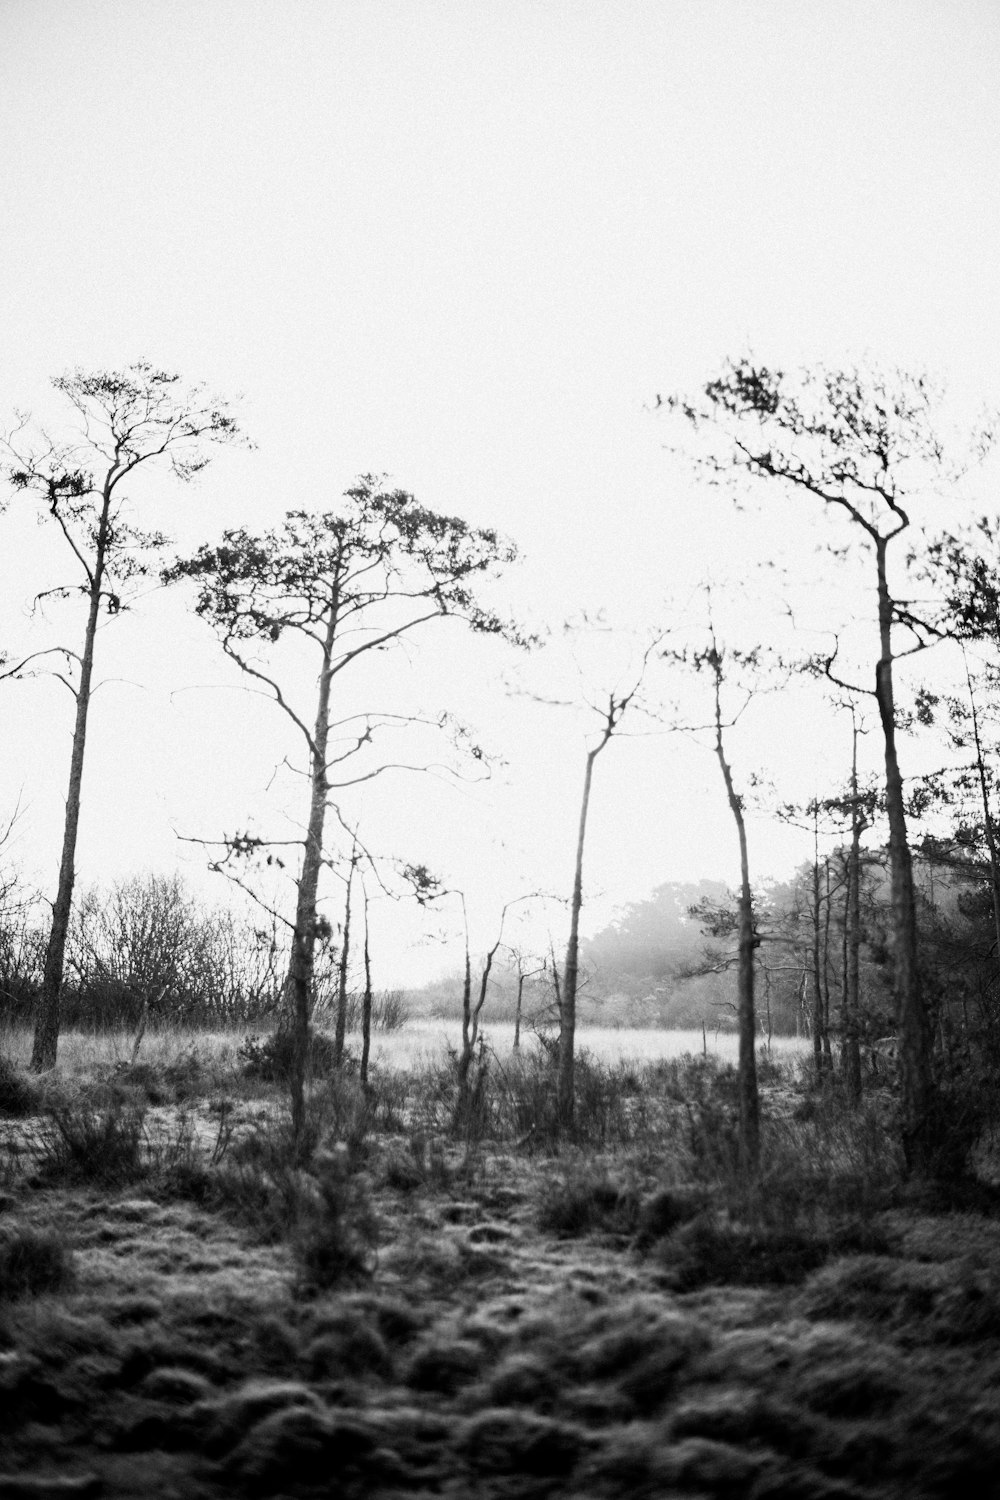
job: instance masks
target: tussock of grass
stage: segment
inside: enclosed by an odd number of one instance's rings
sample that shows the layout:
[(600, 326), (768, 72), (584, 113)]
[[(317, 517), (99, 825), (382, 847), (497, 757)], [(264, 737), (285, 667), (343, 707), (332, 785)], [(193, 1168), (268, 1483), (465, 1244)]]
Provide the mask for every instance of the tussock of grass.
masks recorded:
[(119, 1061), (114, 1064), (110, 1077), (113, 1087), (135, 1097), (143, 1098), (154, 1106), (185, 1103), (198, 1097), (209, 1089), (211, 1085), (201, 1057), (197, 1049), (193, 1046), (163, 1061), (141, 1060), (135, 1062)]
[(890, 1247), (885, 1234), (865, 1224), (845, 1224), (826, 1231), (745, 1224), (720, 1219), (706, 1214), (692, 1220), (659, 1244), (653, 1255), (663, 1269), (667, 1285), (680, 1292), (689, 1292), (705, 1286), (798, 1285), (830, 1259), (849, 1254), (885, 1253)]
[(555, 1056), (551, 1048), (533, 1047), (502, 1057), (482, 1044), (464, 1092), (458, 1087), (458, 1054), (452, 1048), (447, 1061), (431, 1066), (421, 1081), (415, 1125), (427, 1134), (450, 1134), (468, 1142), (512, 1143), (529, 1154), (546, 1150), (563, 1140), (594, 1149), (606, 1149), (658, 1137), (655, 1092), (646, 1087), (653, 1066), (622, 1061), (602, 1062), (582, 1048), (576, 1055), (574, 1122), (570, 1133), (560, 1126), (556, 1111)]
[(39, 1108), (41, 1092), (37, 1084), (19, 1067), (9, 1058), (0, 1053), (0, 1115), (12, 1118), (21, 1118), (35, 1114)]
[(265, 1242), (288, 1241), (295, 1257), (300, 1288), (314, 1291), (371, 1275), (377, 1229), (366, 1178), (358, 1173), (367, 1156), (368, 1115), (364, 1095), (352, 1080), (338, 1080), (335, 1086), (310, 1096), (305, 1129), (296, 1140), (287, 1115), (266, 1116), (250, 1131), (220, 1151), (219, 1144), (208, 1162), (191, 1149), (179, 1151), (164, 1175), (162, 1188), (170, 1196), (189, 1196), (202, 1207), (221, 1211)]
[(472, 1384), (483, 1370), (484, 1356), (481, 1345), (469, 1339), (437, 1335), (426, 1340), (415, 1351), (405, 1372), (405, 1382), (413, 1388), (422, 1391), (453, 1395)]
[(74, 1284), (74, 1269), (73, 1258), (62, 1236), (54, 1230), (39, 1230), (23, 1225), (11, 1225), (0, 1230), (0, 1301), (66, 1290)]
[(462, 1424), (456, 1435), (456, 1449), (473, 1474), (485, 1477), (518, 1476), (554, 1480), (566, 1481), (590, 1446), (589, 1437), (579, 1426), (519, 1409), (494, 1408), (477, 1413)]
[[(292, 1074), (295, 1040), (291, 1029), (279, 1029), (265, 1036), (250, 1034), (240, 1044), (237, 1055), (245, 1077), (263, 1082), (286, 1083)], [(336, 1067), (334, 1040), (322, 1032), (311, 1030), (309, 1034), (306, 1065), (308, 1077), (325, 1078), (332, 1075)]]
[(919, 1325), (921, 1338), (941, 1345), (1000, 1340), (1000, 1278), (995, 1267), (979, 1266), (966, 1260), (930, 1264), (895, 1260), (874, 1253), (836, 1262), (820, 1270), (802, 1291), (801, 1308), (811, 1318), (852, 1319), (903, 1331)]
[(539, 1228), (560, 1238), (574, 1238), (597, 1232), (627, 1237), (634, 1233), (639, 1220), (640, 1202), (638, 1192), (614, 1181), (605, 1168), (588, 1163), (580, 1163), (566, 1176), (556, 1180), (544, 1180), (541, 1187), (537, 1220)]

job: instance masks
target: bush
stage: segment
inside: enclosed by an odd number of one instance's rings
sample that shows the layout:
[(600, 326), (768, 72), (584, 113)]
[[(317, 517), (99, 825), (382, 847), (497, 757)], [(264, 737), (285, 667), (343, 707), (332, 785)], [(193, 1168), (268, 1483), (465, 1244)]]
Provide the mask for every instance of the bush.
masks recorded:
[[(523, 1051), (503, 1061), (485, 1049), (472, 1074), (469, 1107), (461, 1117), (453, 1117), (452, 1124), (463, 1128), (471, 1119), (479, 1137), (511, 1142), (530, 1150), (543, 1149), (564, 1136), (558, 1122), (554, 1048), (544, 1047)], [(581, 1049), (575, 1059), (575, 1103), (572, 1141), (597, 1149), (636, 1142), (649, 1134), (652, 1125), (649, 1096), (642, 1083), (642, 1070), (626, 1062), (605, 1064)], [(436, 1080), (438, 1097), (452, 1097), (454, 1066), (451, 1078), (440, 1074)], [(436, 1097), (433, 1087), (424, 1100), (425, 1110)], [(441, 1119), (433, 1121), (441, 1129)]]
[(72, 1285), (74, 1277), (72, 1259), (62, 1237), (53, 1230), (40, 1231), (21, 1226), (10, 1226), (0, 1232), (0, 1300), (12, 1300), (20, 1297), (62, 1290)]
[(715, 1058), (692, 1058), (685, 1064), (683, 1085), (678, 1072), (678, 1084), (684, 1091), (680, 1096), (684, 1111), (686, 1145), (692, 1172), (701, 1181), (728, 1180), (739, 1174), (739, 1084), (737, 1071), (732, 1065), (719, 1063)]
[(146, 1175), (149, 1169), (145, 1123), (146, 1106), (114, 1097), (104, 1108), (85, 1101), (51, 1108), (40, 1141), (40, 1175), (49, 1182), (72, 1183), (90, 1182), (104, 1186), (118, 1186), (137, 1181)]
[(351, 1171), (347, 1147), (341, 1146), (318, 1152), (312, 1164), (310, 1173), (302, 1175), (291, 1242), (298, 1265), (301, 1285), (307, 1290), (326, 1290), (345, 1281), (363, 1278), (371, 1274), (377, 1227), (365, 1180)]
[(9, 1059), (0, 1054), (0, 1114), (10, 1117), (24, 1117), (35, 1113), (38, 1109), (39, 1097), (37, 1086)]
[(251, 1133), (231, 1143), (221, 1130), (212, 1162), (194, 1162), (183, 1152), (168, 1172), (166, 1186), (171, 1193), (188, 1195), (204, 1206), (222, 1211), (266, 1242), (288, 1241), (296, 1258), (300, 1284), (305, 1290), (322, 1289), (370, 1274), (376, 1228), (366, 1180), (357, 1170), (366, 1155), (367, 1104), (359, 1088), (352, 1080), (340, 1080), (337, 1086), (309, 1098), (305, 1130), (296, 1141), (289, 1119), (282, 1115), (261, 1122)]
[[(373, 991), (371, 1013), (371, 1031), (388, 1032), (403, 1029), (411, 1016), (404, 992), (400, 990)], [(362, 1031), (364, 995), (362, 991), (348, 991), (346, 998), (346, 1032), (359, 1035)], [(336, 1016), (338, 998), (334, 995), (318, 1002), (313, 1012), (314, 1021), (322, 1016), (329, 1024), (331, 1018)]]
[[(286, 1083), (291, 1076), (294, 1051), (294, 1038), (291, 1029), (279, 1029), (264, 1037), (254, 1034), (248, 1035), (237, 1050), (237, 1056), (246, 1078), (264, 1082)], [(307, 1076), (327, 1077), (335, 1069), (335, 1045), (333, 1039), (321, 1032), (309, 1031), (306, 1066)]]
[(885, 1254), (890, 1248), (885, 1235), (870, 1226), (849, 1223), (826, 1232), (754, 1226), (719, 1220), (706, 1214), (690, 1221), (661, 1243), (655, 1253), (665, 1270), (670, 1287), (681, 1293), (713, 1285), (798, 1285), (828, 1261), (845, 1255)]
[(586, 1164), (579, 1167), (566, 1178), (544, 1184), (537, 1222), (542, 1230), (564, 1238), (580, 1237), (595, 1232), (606, 1232), (622, 1236), (631, 1236), (637, 1228), (640, 1212), (640, 1201), (637, 1193), (614, 1183), (605, 1169)]

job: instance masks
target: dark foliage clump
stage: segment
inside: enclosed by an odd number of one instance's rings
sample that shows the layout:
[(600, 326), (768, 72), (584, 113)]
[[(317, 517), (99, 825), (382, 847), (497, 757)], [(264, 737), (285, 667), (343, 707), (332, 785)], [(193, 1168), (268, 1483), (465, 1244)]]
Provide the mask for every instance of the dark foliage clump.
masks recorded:
[(149, 1163), (145, 1125), (145, 1106), (113, 1096), (107, 1104), (99, 1105), (84, 1100), (51, 1108), (41, 1137), (39, 1171), (44, 1181), (72, 1184), (91, 1183), (112, 1187), (138, 1181), (149, 1172)]
[[(266, 1036), (248, 1035), (238, 1049), (237, 1056), (246, 1078), (262, 1082), (286, 1083), (291, 1075), (293, 1063), (294, 1035), (290, 1029), (279, 1029)], [(314, 1078), (327, 1077), (336, 1070), (335, 1041), (322, 1032), (312, 1031), (309, 1036), (306, 1067), (308, 1074)]]
[[(556, 1110), (555, 1051), (548, 1043), (501, 1060), (482, 1042), (463, 1086), (456, 1086), (460, 1056), (453, 1052), (448, 1063), (430, 1081), (422, 1100), (422, 1125), (472, 1141), (487, 1139), (511, 1143), (527, 1151), (542, 1151), (567, 1137)], [(575, 1094), (572, 1142), (600, 1150), (648, 1138), (651, 1128), (649, 1095), (638, 1069), (626, 1063), (603, 1063), (582, 1049), (575, 1058)]]
[(367, 1278), (373, 1270), (373, 1252), (377, 1236), (377, 1224), (364, 1180), (351, 1171), (346, 1150), (318, 1153), (295, 1206), (296, 1216), (291, 1241), (298, 1265), (300, 1282), (304, 1289), (322, 1291), (343, 1283)]
[(37, 1295), (66, 1289), (72, 1285), (74, 1277), (72, 1257), (62, 1237), (53, 1230), (38, 1230), (19, 1225), (9, 1227), (0, 1232), (0, 1300), (12, 1300), (28, 1295)]
[(939, 1344), (961, 1345), (1000, 1339), (1000, 1279), (992, 1268), (965, 1261), (937, 1265), (891, 1259), (874, 1251), (821, 1268), (801, 1293), (802, 1309), (810, 1318), (850, 1318), (903, 1332), (919, 1327), (921, 1338)]
[(245, 1137), (233, 1142), (221, 1127), (211, 1160), (200, 1159), (191, 1149), (180, 1149), (160, 1177), (161, 1189), (171, 1197), (188, 1197), (206, 1209), (219, 1211), (265, 1242), (288, 1241), (295, 1255), (301, 1289), (313, 1291), (370, 1276), (377, 1228), (366, 1177), (359, 1170), (365, 1161), (367, 1117), (365, 1099), (354, 1081), (349, 1081), (310, 1099), (304, 1130), (296, 1137), (287, 1118), (280, 1115), (262, 1121)]
[(615, 1183), (604, 1169), (582, 1165), (568, 1176), (557, 1181), (545, 1183), (537, 1219), (540, 1228), (561, 1238), (574, 1238), (597, 1232), (629, 1237), (635, 1232), (640, 1216), (639, 1198), (635, 1191)]
[(206, 1090), (205, 1069), (196, 1048), (190, 1048), (164, 1065), (141, 1061), (129, 1062), (121, 1059), (114, 1067), (111, 1081), (114, 1088), (142, 1096), (155, 1106), (182, 1103), (195, 1098)]
[(709, 1285), (799, 1285), (830, 1259), (846, 1255), (886, 1254), (891, 1248), (884, 1234), (869, 1224), (848, 1224), (823, 1230), (759, 1224), (750, 1225), (719, 1219), (704, 1213), (659, 1243), (655, 1252), (671, 1288), (684, 1293)]
[(507, 1475), (528, 1476), (551, 1479), (568, 1477), (590, 1445), (586, 1434), (577, 1426), (519, 1409), (493, 1408), (476, 1414), (465, 1421), (458, 1431), (456, 1445), (467, 1466), (478, 1475), (496, 1477)]
[(25, 1117), (37, 1112), (39, 1101), (38, 1090), (28, 1076), (9, 1059), (0, 1054), (0, 1115), (11, 1117)]

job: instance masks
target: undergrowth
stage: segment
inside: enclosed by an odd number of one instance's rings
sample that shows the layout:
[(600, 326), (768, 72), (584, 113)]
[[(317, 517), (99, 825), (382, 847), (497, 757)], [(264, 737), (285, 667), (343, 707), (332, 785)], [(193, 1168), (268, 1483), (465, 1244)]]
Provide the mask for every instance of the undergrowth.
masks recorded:
[(221, 1123), (213, 1155), (207, 1161), (192, 1143), (169, 1163), (161, 1179), (161, 1190), (169, 1196), (189, 1197), (204, 1207), (222, 1213), (264, 1242), (287, 1241), (295, 1258), (300, 1288), (318, 1289), (369, 1276), (373, 1265), (376, 1228), (367, 1179), (362, 1170), (367, 1160), (370, 1117), (367, 1098), (354, 1080), (338, 1079), (309, 1095), (305, 1126), (296, 1138), (289, 1116), (283, 1111), (265, 1117), (236, 1139)]
[(146, 1105), (113, 1097), (103, 1105), (84, 1100), (51, 1106), (39, 1134), (38, 1145), (38, 1170), (40, 1178), (48, 1184), (72, 1184), (91, 1183), (107, 1187), (122, 1186), (140, 1180), (149, 1171), (148, 1141), (145, 1127)]
[(21, 1224), (4, 1227), (0, 1232), (0, 1301), (12, 1301), (21, 1297), (66, 1290), (74, 1284), (74, 1273), (72, 1256), (62, 1236), (52, 1229), (36, 1229)]
[(39, 1107), (40, 1093), (39, 1086), (12, 1061), (0, 1053), (0, 1115), (17, 1118), (28, 1116), (35, 1113)]

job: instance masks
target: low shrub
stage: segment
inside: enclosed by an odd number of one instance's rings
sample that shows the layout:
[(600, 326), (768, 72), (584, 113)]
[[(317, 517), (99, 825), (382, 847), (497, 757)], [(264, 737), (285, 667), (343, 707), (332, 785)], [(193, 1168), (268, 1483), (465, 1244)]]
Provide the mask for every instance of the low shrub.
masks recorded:
[[(410, 1009), (404, 992), (400, 990), (373, 991), (371, 1005), (371, 1031), (389, 1032), (402, 1029), (410, 1018)], [(364, 993), (353, 989), (347, 993), (345, 1028), (348, 1034), (360, 1034), (363, 1023)], [(336, 1017), (337, 1001), (335, 996), (329, 1000), (317, 1005), (313, 1013), (314, 1019), (324, 1018), (329, 1025)]]
[(83, 1100), (50, 1108), (39, 1142), (39, 1173), (45, 1181), (65, 1183), (93, 1183), (105, 1186), (118, 1186), (137, 1181), (146, 1175), (150, 1168), (145, 1125), (146, 1106), (113, 1096), (104, 1106)]
[[(487, 1050), (477, 1072), (475, 1102), (477, 1136), (511, 1143), (530, 1151), (545, 1149), (566, 1136), (557, 1117), (556, 1054), (552, 1046), (541, 1046), (501, 1060)], [(574, 1121), (570, 1137), (574, 1143), (597, 1149), (634, 1143), (655, 1134), (657, 1128), (641, 1068), (627, 1062), (603, 1063), (582, 1049), (575, 1058)]]
[(724, 1220), (705, 1214), (680, 1227), (675, 1233), (659, 1243), (654, 1253), (665, 1272), (668, 1284), (676, 1291), (687, 1292), (711, 1285), (799, 1285), (829, 1260), (848, 1255), (882, 1255), (892, 1249), (885, 1235), (868, 1224), (845, 1224), (825, 1232), (750, 1225)]
[(397, 1191), (407, 1193), (422, 1188), (444, 1190), (452, 1183), (453, 1171), (446, 1154), (444, 1139), (418, 1131), (412, 1131), (403, 1143), (394, 1143), (382, 1155), (380, 1163), (380, 1178), (384, 1185)]
[(11, 1117), (25, 1117), (37, 1112), (40, 1098), (38, 1088), (18, 1066), (5, 1056), (0, 1055), (0, 1115)]
[(685, 1061), (682, 1083), (679, 1069), (677, 1083), (684, 1114), (683, 1144), (686, 1148), (692, 1175), (700, 1181), (728, 1180), (740, 1174), (738, 1073), (732, 1065), (719, 1063), (716, 1058), (692, 1058)]
[[(245, 1077), (263, 1082), (287, 1083), (292, 1071), (294, 1048), (294, 1037), (291, 1029), (279, 1029), (265, 1036), (249, 1034), (237, 1050), (237, 1057)], [(306, 1067), (307, 1076), (318, 1078), (329, 1076), (335, 1070), (335, 1042), (323, 1032), (309, 1031)]]
[(28, 1295), (36, 1295), (63, 1290), (71, 1286), (74, 1279), (72, 1256), (62, 1236), (54, 1230), (37, 1230), (24, 1226), (8, 1226), (0, 1232), (0, 1300), (12, 1300)]
[(640, 1200), (637, 1192), (614, 1182), (605, 1169), (586, 1163), (555, 1182), (547, 1181), (544, 1186), (537, 1216), (538, 1228), (562, 1238), (574, 1238), (597, 1232), (605, 1232), (628, 1238), (635, 1233), (640, 1217)]
[(405, 1128), (410, 1111), (408, 1106), (409, 1094), (419, 1086), (407, 1073), (374, 1066), (370, 1067), (367, 1097), (371, 1107), (373, 1127), (381, 1132), (389, 1134), (400, 1132)]
[(285, 1114), (265, 1119), (239, 1140), (221, 1132), (211, 1159), (203, 1160), (180, 1139), (175, 1159), (168, 1163), (163, 1185), (170, 1194), (189, 1196), (203, 1206), (223, 1212), (266, 1242), (288, 1241), (296, 1260), (300, 1287), (311, 1291), (370, 1275), (376, 1232), (367, 1179), (358, 1170), (366, 1154), (364, 1096), (354, 1080), (341, 1080), (337, 1086), (309, 1097), (305, 1129), (297, 1139)]
[(377, 1235), (377, 1225), (366, 1180), (352, 1171), (346, 1146), (317, 1152), (310, 1173), (300, 1177), (291, 1242), (298, 1266), (300, 1285), (307, 1290), (325, 1290), (342, 1283), (367, 1277), (373, 1269), (373, 1253)]
[(807, 1118), (764, 1119), (762, 1129), (762, 1167), (760, 1183), (749, 1196), (732, 1178), (729, 1184), (730, 1201), (748, 1215), (776, 1227), (808, 1226), (840, 1219), (868, 1218), (890, 1205), (903, 1182), (904, 1166), (892, 1106), (873, 1096), (853, 1107), (841, 1092), (827, 1089), (810, 1096), (813, 1106)]

